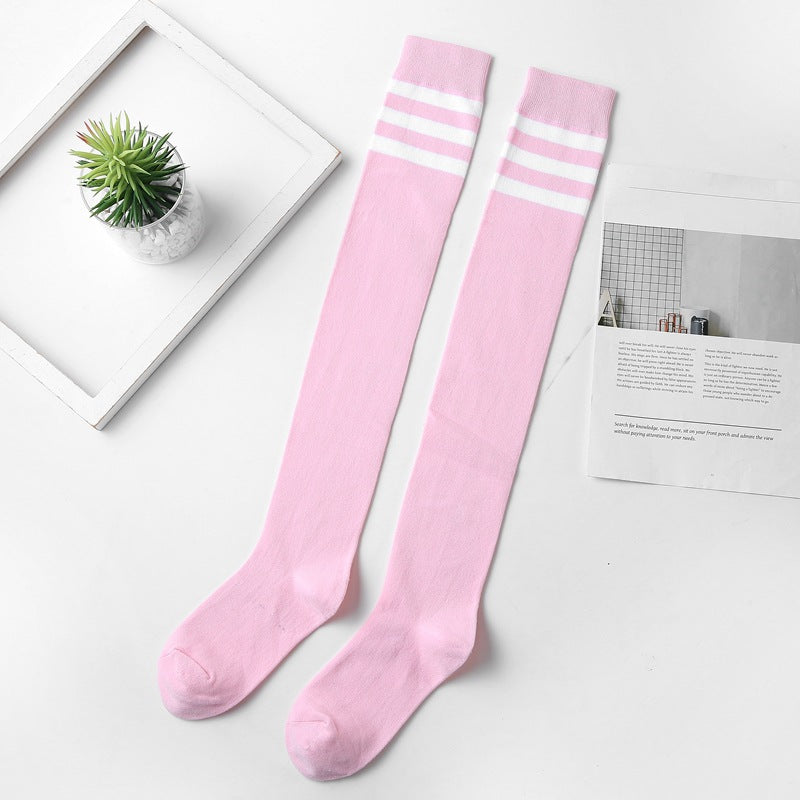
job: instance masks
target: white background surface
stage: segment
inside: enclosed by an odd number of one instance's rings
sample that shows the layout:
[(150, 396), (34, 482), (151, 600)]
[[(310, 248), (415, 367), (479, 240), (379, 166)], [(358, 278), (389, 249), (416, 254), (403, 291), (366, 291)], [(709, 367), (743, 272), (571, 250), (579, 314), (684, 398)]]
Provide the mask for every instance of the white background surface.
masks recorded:
[[(350, 637), (376, 600), (461, 276), (506, 127), (530, 64), (611, 85), (619, 91), (608, 155), (611, 160), (800, 179), (800, 106), (796, 99), (800, 8), (789, 2), (529, 2), (500, 0), (310, 3), (168, 1), (161, 6), (344, 151), (342, 166), (103, 432), (95, 432), (7, 358), (0, 359), (0, 789), (3, 798), (411, 798), (505, 798), (614, 799), (797, 797), (800, 729), (800, 506), (799, 501), (600, 481), (584, 476), (592, 320), (596, 305), (600, 206), (594, 204), (578, 255), (485, 597), (478, 647), (470, 668), (430, 698), (381, 757), (359, 775), (334, 784), (316, 785), (297, 774), (283, 748), (283, 726), (289, 706), (306, 681)], [(247, 702), (220, 718), (192, 724), (172, 718), (161, 707), (155, 679), (155, 659), (170, 629), (248, 556), (262, 524), (319, 311), (372, 126), (404, 35), (411, 32), (479, 47), (495, 55), (477, 150), (433, 289), (358, 560), (357, 583), (342, 614), (306, 640)], [(3, 0), (0, 49), (0, 137), (6, 134), (126, 9), (126, 0), (88, 0), (75, 4)]]

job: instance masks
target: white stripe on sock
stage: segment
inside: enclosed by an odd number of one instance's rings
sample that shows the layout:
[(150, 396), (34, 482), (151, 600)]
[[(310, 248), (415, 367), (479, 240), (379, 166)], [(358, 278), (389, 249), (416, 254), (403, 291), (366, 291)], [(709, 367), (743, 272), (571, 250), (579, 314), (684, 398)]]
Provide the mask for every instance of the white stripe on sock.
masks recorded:
[(494, 190), (501, 193), (560, 210), (585, 216), (589, 203), (588, 199), (582, 198), (545, 189), (512, 179), (500, 174), (496, 174)]
[(599, 170), (596, 168), (565, 162), (521, 149), (507, 141), (504, 147), (502, 157), (518, 165), (541, 172), (593, 185), (595, 184)]
[(483, 104), (479, 101), (453, 94), (443, 92), (427, 87), (399, 80), (392, 78), (389, 83), (389, 92), (406, 97), (412, 100), (416, 100), (437, 106), (445, 109), (474, 115), (480, 117), (482, 112)]
[(517, 113), (513, 124), (519, 131), (532, 136), (559, 144), (578, 149), (601, 153), (604, 152), (606, 142), (605, 138), (577, 132), (534, 120)]
[(387, 107), (383, 107), (378, 118), (387, 123), (408, 129), (412, 131), (470, 147), (474, 145), (476, 135), (474, 131), (453, 126), (444, 123), (438, 122)]
[(370, 149), (374, 151), (409, 161), (417, 164), (464, 177), (468, 166), (468, 162), (455, 158), (421, 149), (393, 139), (374, 134), (370, 144)]

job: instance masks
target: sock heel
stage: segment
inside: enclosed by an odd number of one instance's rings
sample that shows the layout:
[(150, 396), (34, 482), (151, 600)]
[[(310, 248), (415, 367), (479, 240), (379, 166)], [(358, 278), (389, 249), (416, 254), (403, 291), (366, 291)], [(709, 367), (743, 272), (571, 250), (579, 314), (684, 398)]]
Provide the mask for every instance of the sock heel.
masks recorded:
[(297, 597), (312, 613), (321, 622), (328, 620), (338, 611), (344, 599), (349, 581), (349, 570), (339, 570), (330, 566), (309, 565), (308, 567), (296, 569), (292, 574), (292, 585)]
[(458, 620), (455, 624), (451, 621), (437, 621), (420, 624), (417, 629), (417, 639), (421, 663), (431, 663), (440, 680), (446, 679), (466, 662), (475, 647), (477, 623), (477, 617), (475, 614), (471, 620)]

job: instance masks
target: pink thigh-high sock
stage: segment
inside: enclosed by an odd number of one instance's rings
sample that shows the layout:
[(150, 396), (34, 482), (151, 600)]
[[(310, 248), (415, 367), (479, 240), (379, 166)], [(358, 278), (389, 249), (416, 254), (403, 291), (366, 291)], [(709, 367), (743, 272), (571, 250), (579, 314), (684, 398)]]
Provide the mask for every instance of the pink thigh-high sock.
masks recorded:
[(468, 265), (429, 410), (423, 438), (401, 512), (385, 584), (375, 609), (349, 643), (304, 689), (291, 710), (286, 729), (287, 748), (294, 763), (307, 777), (324, 780), (347, 776), (362, 768), (382, 750), (421, 702), (464, 662), (473, 648), (478, 605), (499, 532), (560, 306), (603, 155), (614, 91), (604, 87), (531, 69)]
[(171, 634), (159, 662), (159, 683), (165, 707), (177, 716), (195, 720), (222, 713), (246, 697), (300, 641), (335, 613), (345, 594), (356, 546), (372, 497), (431, 283), (470, 158), (480, 119), (489, 55), (472, 49), (409, 36), (390, 85), (370, 149), (319, 321), (282, 463), (262, 535), (248, 561)]

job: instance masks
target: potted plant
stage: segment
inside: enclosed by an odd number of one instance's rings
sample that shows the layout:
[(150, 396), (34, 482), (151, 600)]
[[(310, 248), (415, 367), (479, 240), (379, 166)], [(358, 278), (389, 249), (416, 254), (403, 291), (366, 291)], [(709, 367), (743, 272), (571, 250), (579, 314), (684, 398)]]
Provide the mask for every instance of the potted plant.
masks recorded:
[(84, 201), (92, 218), (99, 220), (133, 258), (147, 263), (160, 264), (171, 262), (188, 254), (198, 245), (205, 228), (203, 205), (199, 193), (187, 180), (187, 167), (170, 141), (171, 133), (158, 135), (139, 124), (133, 127), (126, 112), (110, 118), (108, 125), (101, 121), (86, 121), (86, 132), (78, 132), (78, 137), (88, 149), (69, 151), (77, 158), (76, 167), (81, 170), (79, 184)]

